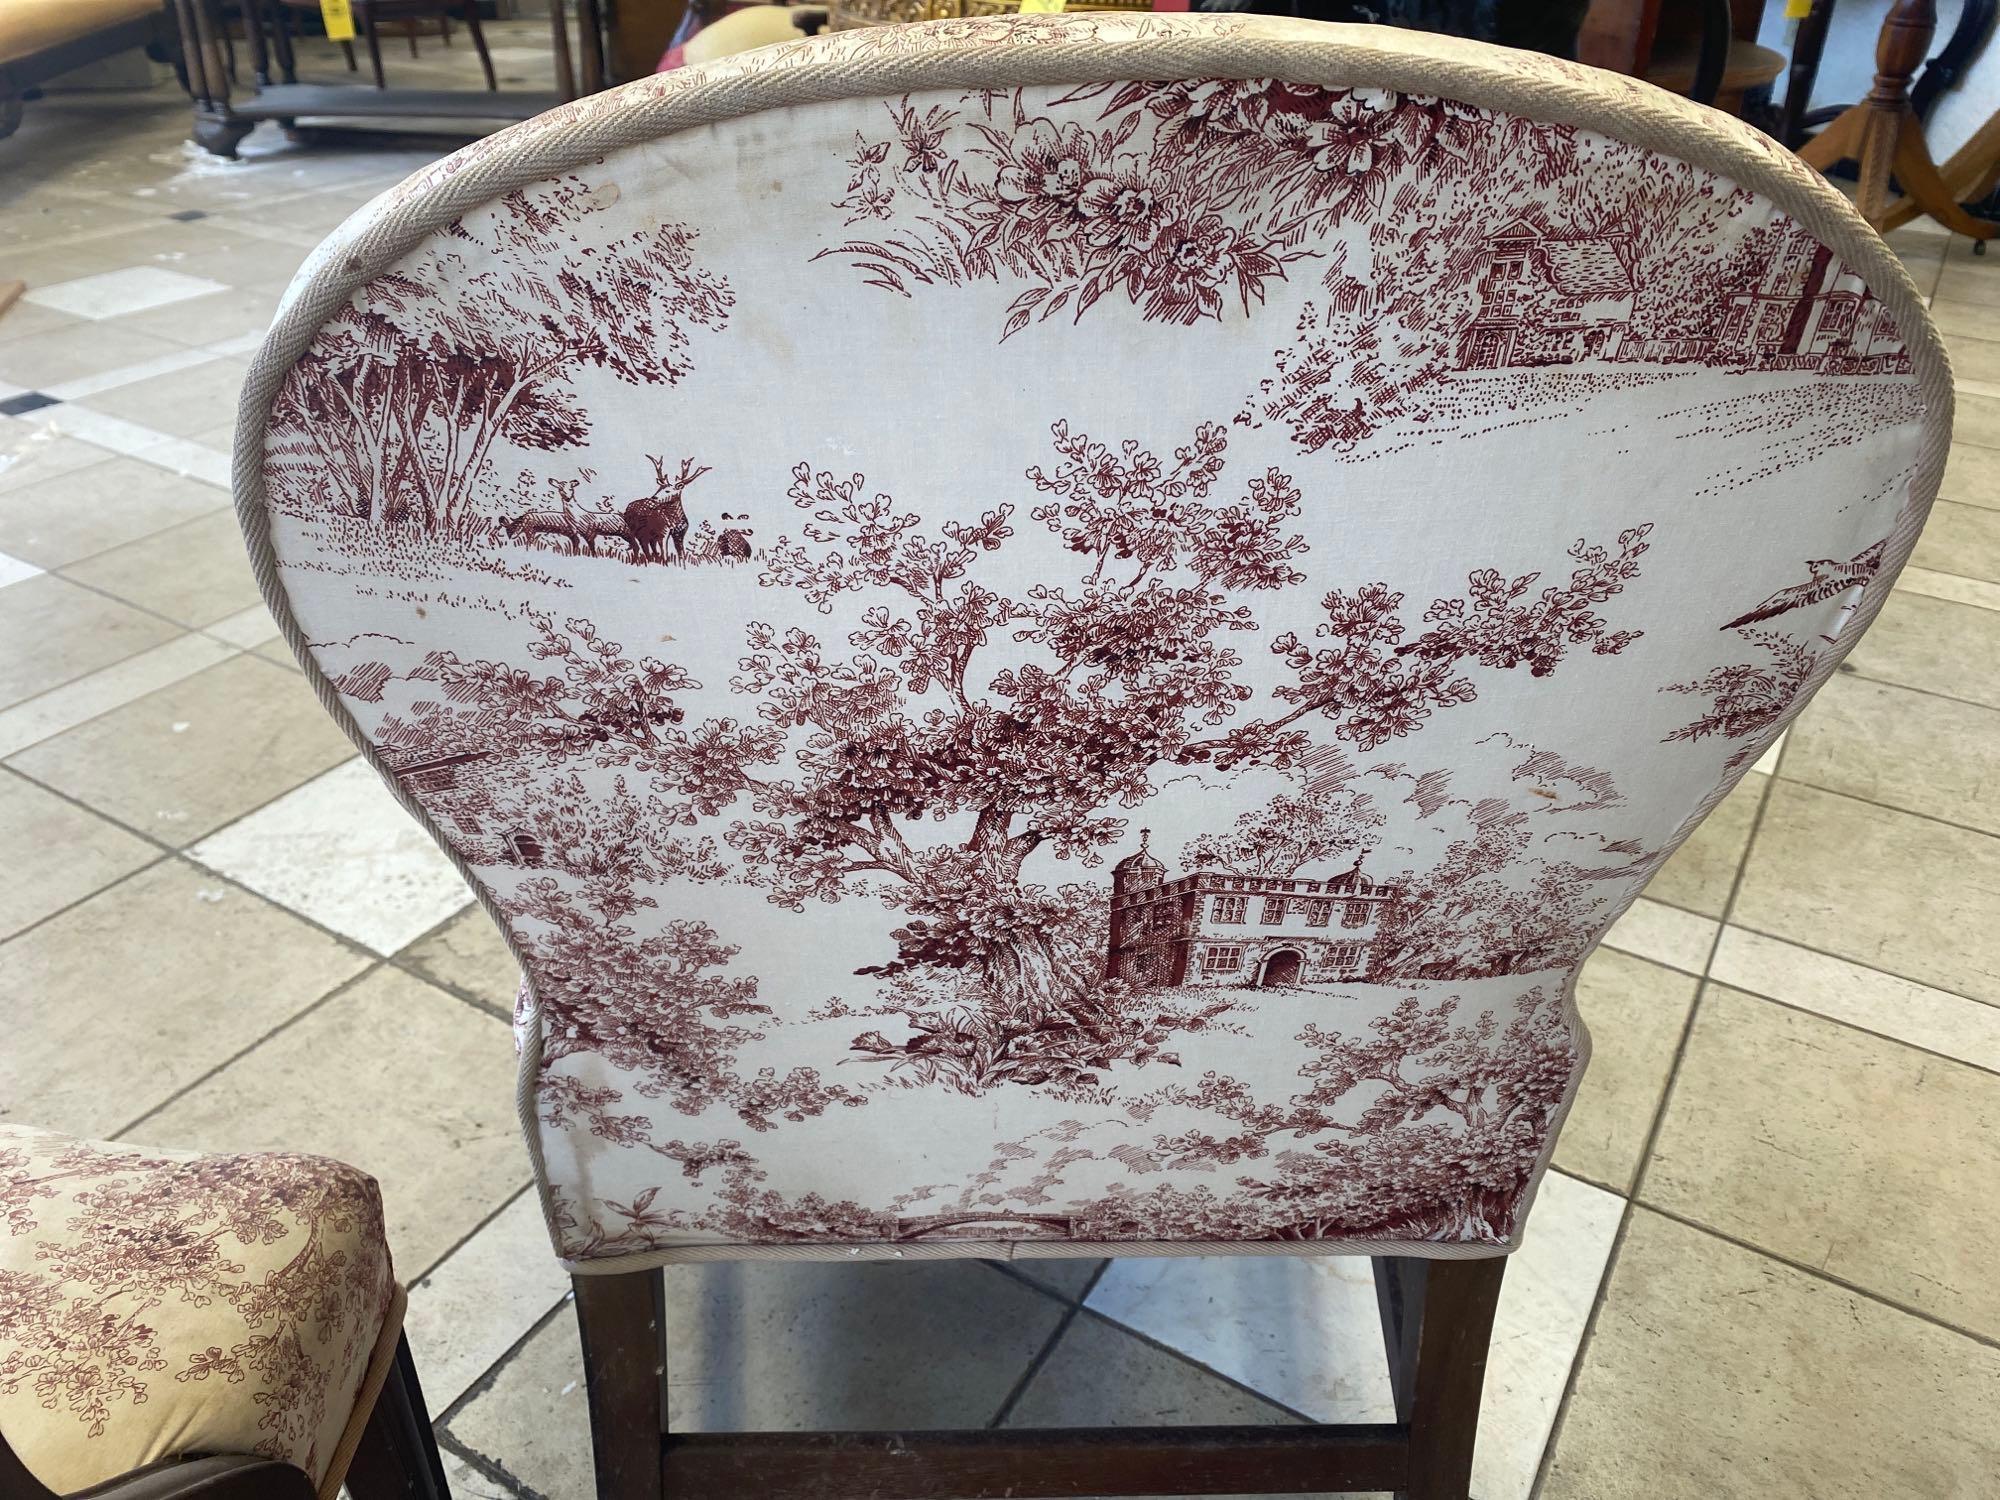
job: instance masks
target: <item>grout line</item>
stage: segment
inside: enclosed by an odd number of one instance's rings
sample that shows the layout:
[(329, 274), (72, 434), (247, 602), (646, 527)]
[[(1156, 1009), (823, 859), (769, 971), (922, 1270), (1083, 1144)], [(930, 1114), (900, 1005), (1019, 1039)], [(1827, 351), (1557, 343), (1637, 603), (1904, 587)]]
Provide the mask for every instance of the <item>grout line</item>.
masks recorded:
[(336, 999), (368, 978), (383, 965), (378, 959), (332, 988), (323, 995), (179, 1088), (113, 1133), (112, 1139), (122, 1138), (231, 1066), (259, 1048), (270, 1040)]
[(1062, 1339), (1081, 1312), (1083, 1298), (1088, 1296), (1110, 1265), (1108, 1260), (1100, 1263), (1075, 1301), (1066, 1306), (1055, 1327), (1038, 1351), (1032, 1356), (987, 1423), (987, 1429), (999, 1429), (1016, 1407), (1029, 1386), (1040, 1373)]
[[(992, 1270), (1064, 1306), (1074, 1305), (1078, 1299), (1044, 1283), (1036, 1281), (1018, 1270), (1018, 1261), (980, 1258), (980, 1263)], [(1095, 1285), (1094, 1277), (1089, 1284)], [(1064, 1263), (1058, 1260), (1049, 1263)]]
[(492, 1460), (466, 1446), (434, 1422), (433, 1427), (434, 1435), (441, 1449), (448, 1452), (487, 1481), (499, 1487), (505, 1495), (523, 1500), (529, 1500), (528, 1492), (513, 1476)]
[(506, 1197), (500, 1204), (445, 1250), (420, 1272), (406, 1283), (408, 1290), (413, 1293), (420, 1284), (436, 1272), (453, 1256), (535, 1186), (532, 1178), (519, 1189)]
[(1812, 1007), (1720, 979), (1713, 979), (1706, 982), (1838, 1027), (1959, 1066), (2000, 1078), (2000, 1067), (1972, 1061), (1963, 1057), (1910, 1041), (1905, 1038), (1816, 1010)]
[[(1794, 777), (1784, 777), (1790, 784), (1849, 802), (1893, 812), (1932, 824), (1990, 839), (2000, 838), (2000, 834), (1993, 831), (1913, 809), (1860, 796), (1847, 791)], [(1771, 776), (1774, 782), (1781, 776), (1782, 772), (1774, 771)]]
[[(554, 1306), (534, 1319), (528, 1328), (476, 1379), (442, 1412), (434, 1417), (433, 1426), (441, 1429), (461, 1415), (468, 1406), (490, 1390), (499, 1376), (530, 1340), (539, 1334), (574, 1304), (574, 1291), (564, 1295)], [(656, 1268), (649, 1274), (660, 1274), (664, 1268)], [(661, 1328), (661, 1339), (665, 1339), (665, 1329)]]
[(464, 917), (468, 911), (479, 906), (476, 894), (468, 886), (468, 903), (403, 945), (387, 958), (389, 963), (410, 976), (512, 1026), (514, 1018), (511, 1004), (504, 1008), (456, 984), (427, 973), (415, 966), (409, 957), (413, 949), (437, 937)]
[(1234, 1376), (1206, 1364), (1183, 1351), (1094, 1308), (1078, 1303), (1077, 1308), (1081, 1316), (1102, 1324), (1200, 1373), (1205, 1377), (1218, 1381), (1290, 1418), (1308, 1425), (1327, 1425), (1317, 1418), (1288, 1404)]
[(1653, 1201), (1634, 1199), (1635, 1205), (1649, 1212), (1814, 1278), (1837, 1286), (1860, 1298), (1990, 1348), (2000, 1350), (2000, 1336), (1979, 1332), (1914, 1306), (1895, 1300), (1888, 1295), (1703, 1222)]
[[(1860, 961), (1840, 953), (1817, 947), (1781, 933), (1770, 932), (1737, 920), (1723, 925), (1746, 933), (1765, 938), (1878, 975), (1909, 984), (1917, 985), (1943, 995), (2000, 1010), (2000, 1003)], [(1744, 989), (1744, 986), (1717, 979), (1728, 988)], [(1762, 993), (1745, 989), (1746, 993)]]
[[(1875, 676), (1855, 668), (1848, 662), (1843, 662), (1839, 669), (1839, 675), (1875, 685), (1885, 686), (1971, 707), (1984, 709), (1990, 712), (2000, 712), (1999, 704), (1966, 698), (1913, 684)], [(1959, 601), (1947, 600), (1934, 600), (1938, 602), (1968, 608), (1979, 608), (1971, 605), (1959, 605)], [(1917, 595), (1915, 597), (1936, 598), (1928, 595)]]
[(1612, 1246), (1599, 1275), (1595, 1298), (1572, 1355), (1560, 1398), (1530, 1493), (1531, 1500), (1541, 1495), (1554, 1461), (1579, 1379), (1627, 1239), (1647, 1169), (1657, 1145), (1710, 980), (1707, 976), (1743, 885), (1758, 836), (1790, 744), (1789, 736), (1760, 794), (1755, 814), (1713, 937), (1671, 1061), (1671, 1065), (1643, 1145)]
[[(267, 809), (270, 805), (349, 761), (343, 761), (310, 776), (194, 840), (185, 848), (172, 846), (150, 834), (11, 764), (0, 763), (1, 768), (180, 859), (188, 868), (206, 880), (220, 882), (339, 942), (375, 963), (387, 963), (388, 957), (317, 919), (259, 891), (240, 880), (194, 859), (191, 848), (225, 828)], [(128, 873), (81, 900), (89, 900), (132, 877)], [(32, 924), (25, 932), (51, 919), (46, 917)]]

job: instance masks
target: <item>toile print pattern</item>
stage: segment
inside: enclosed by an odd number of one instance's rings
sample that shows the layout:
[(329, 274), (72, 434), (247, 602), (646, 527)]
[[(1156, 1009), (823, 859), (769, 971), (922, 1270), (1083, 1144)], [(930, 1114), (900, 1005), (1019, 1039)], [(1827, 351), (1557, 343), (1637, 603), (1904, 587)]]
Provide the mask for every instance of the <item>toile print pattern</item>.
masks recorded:
[(338, 1162), (282, 1154), (202, 1156), (86, 1142), (19, 1127), (0, 1128), (0, 1404), (11, 1444), (45, 1480), (65, 1493), (185, 1451), (252, 1451), (299, 1466), (317, 1481), (330, 1463), (395, 1294), (375, 1182)]
[(324, 325), (274, 400), (264, 459), (282, 581), (319, 662), (389, 769), (489, 888), (528, 964), (519, 1021), (560, 1252), (579, 1261), (700, 1243), (1409, 1240), (1507, 1246), (1582, 1054), (1568, 989), (1596, 937), (1663, 860), (1695, 805), (1768, 743), (1878, 574), (1913, 471), (1920, 412), (1899, 330), (1875, 292), (1768, 202), (1705, 170), (1575, 129), (1384, 90), (1204, 80), (939, 92), (815, 105), (717, 126), (769, 201), (747, 208), (727, 171), (670, 138), (500, 198), (429, 239)]

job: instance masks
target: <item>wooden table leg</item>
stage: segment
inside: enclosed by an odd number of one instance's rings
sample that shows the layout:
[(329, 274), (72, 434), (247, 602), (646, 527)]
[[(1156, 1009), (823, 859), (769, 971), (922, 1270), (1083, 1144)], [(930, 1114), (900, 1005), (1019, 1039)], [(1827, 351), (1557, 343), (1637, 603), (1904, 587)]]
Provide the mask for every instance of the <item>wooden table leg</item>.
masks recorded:
[[(1910, 81), (1927, 56), (1938, 23), (1935, 0), (1895, 0), (1878, 37), (1877, 70), (1869, 95), (1836, 118), (1798, 153), (1805, 162), (1823, 171), (1848, 158), (1860, 163), (1855, 206), (1877, 228), (1915, 216), (1904, 204), (1981, 243), (2000, 232), (2000, 223), (1973, 218), (1952, 196), (1929, 153), (1921, 122), (1908, 100)], [(1891, 196), (1892, 176), (1902, 190), (1903, 200)]]

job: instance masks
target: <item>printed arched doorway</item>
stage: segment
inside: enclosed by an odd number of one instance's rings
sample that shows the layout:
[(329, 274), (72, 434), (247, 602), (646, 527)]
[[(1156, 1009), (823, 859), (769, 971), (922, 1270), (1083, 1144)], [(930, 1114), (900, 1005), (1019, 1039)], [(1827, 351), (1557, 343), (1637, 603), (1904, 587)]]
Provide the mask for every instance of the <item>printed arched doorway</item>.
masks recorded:
[(1303, 966), (1303, 956), (1298, 950), (1291, 948), (1281, 948), (1269, 954), (1264, 961), (1259, 973), (1257, 982), (1260, 987), (1268, 987), (1297, 984), (1300, 980)]

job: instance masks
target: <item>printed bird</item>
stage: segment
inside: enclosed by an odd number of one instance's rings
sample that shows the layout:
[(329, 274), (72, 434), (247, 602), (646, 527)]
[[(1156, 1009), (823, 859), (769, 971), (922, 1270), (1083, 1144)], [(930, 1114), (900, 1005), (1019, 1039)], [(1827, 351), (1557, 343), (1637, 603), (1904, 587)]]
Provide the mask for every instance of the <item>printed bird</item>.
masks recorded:
[[(1873, 544), (1845, 563), (1830, 559), (1808, 559), (1809, 580), (1776, 592), (1755, 608), (1719, 628), (1729, 630), (1771, 619), (1797, 609), (1837, 598), (1851, 590), (1858, 591), (1873, 579), (1879, 569), (1887, 538)], [(1831, 643), (1835, 636), (1828, 634), (1821, 637)]]

